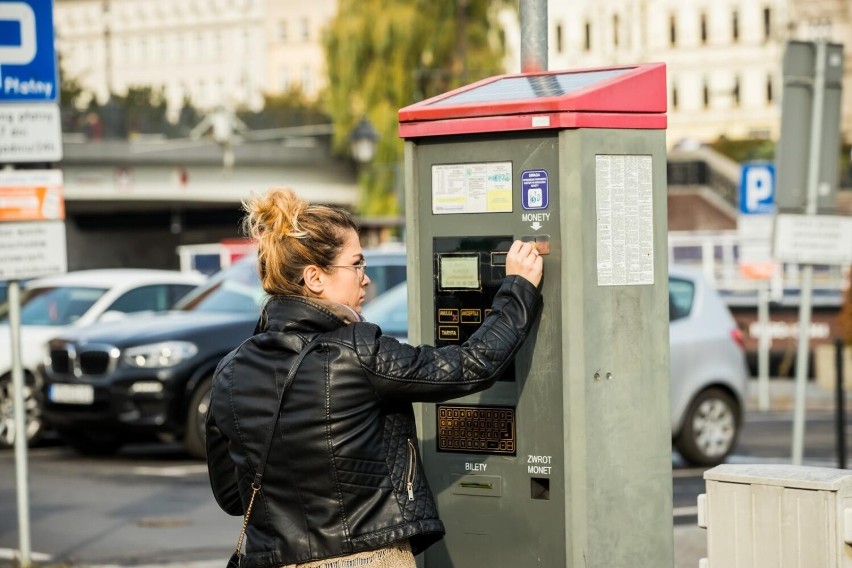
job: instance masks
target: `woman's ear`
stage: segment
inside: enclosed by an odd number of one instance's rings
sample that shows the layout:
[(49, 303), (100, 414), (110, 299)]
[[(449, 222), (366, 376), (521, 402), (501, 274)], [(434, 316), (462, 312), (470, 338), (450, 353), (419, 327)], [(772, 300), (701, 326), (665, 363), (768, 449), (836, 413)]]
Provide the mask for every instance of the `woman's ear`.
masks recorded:
[(320, 268), (314, 265), (307, 265), (303, 271), (303, 277), (306, 288), (316, 295), (320, 295), (324, 289), (324, 273)]

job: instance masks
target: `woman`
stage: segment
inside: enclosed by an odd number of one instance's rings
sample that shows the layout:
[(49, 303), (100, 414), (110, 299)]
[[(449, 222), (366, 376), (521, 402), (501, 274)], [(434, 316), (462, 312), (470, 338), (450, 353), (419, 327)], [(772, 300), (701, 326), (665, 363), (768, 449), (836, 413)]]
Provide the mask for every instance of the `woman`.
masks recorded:
[(359, 316), (369, 281), (355, 222), (347, 212), (325, 206), (307, 204), (287, 189), (274, 189), (246, 203), (245, 229), (258, 243), (258, 267), (264, 290), (269, 294), (256, 333), (222, 360), (215, 374), (207, 424), (208, 463), (212, 489), (219, 505), (230, 515), (243, 515), (252, 495), (252, 484), (287, 376), (301, 350), (313, 340), (318, 347), (308, 351), (285, 394), (262, 482), (246, 528), (247, 550), (242, 566), (333, 568), (352, 566), (413, 568), (413, 557), (445, 534), (421, 466), (411, 402), (444, 400), (484, 390), (494, 383), (526, 337), (539, 304), (542, 261), (532, 245), (515, 241), (506, 257), (506, 278), (495, 298), (491, 314), (464, 345), (438, 348), (401, 344)]

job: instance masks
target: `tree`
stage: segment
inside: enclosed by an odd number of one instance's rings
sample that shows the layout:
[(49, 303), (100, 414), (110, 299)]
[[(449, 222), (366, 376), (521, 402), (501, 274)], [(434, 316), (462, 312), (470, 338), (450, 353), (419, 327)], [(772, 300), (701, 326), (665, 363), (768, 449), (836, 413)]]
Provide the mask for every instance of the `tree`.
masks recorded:
[(298, 87), (276, 95), (264, 95), (264, 106), (259, 112), (243, 111), (237, 112), (238, 116), (250, 129), (255, 130), (296, 126), (325, 124), (329, 123), (329, 117), (322, 112), (320, 103), (308, 99)]
[(482, 78), (503, 72), (504, 45), (497, 21), (498, 9), (513, 4), (502, 0), (340, 0), (337, 15), (326, 31), (325, 44), (329, 84), (325, 97), (325, 106), (334, 126), (333, 147), (338, 154), (348, 154), (349, 137), (355, 126), (365, 116), (380, 135), (373, 164), (363, 170), (359, 180), (362, 188), (360, 213), (364, 215), (393, 215), (399, 211), (395, 190), (398, 164), (401, 160), (403, 144), (397, 135), (399, 108)]

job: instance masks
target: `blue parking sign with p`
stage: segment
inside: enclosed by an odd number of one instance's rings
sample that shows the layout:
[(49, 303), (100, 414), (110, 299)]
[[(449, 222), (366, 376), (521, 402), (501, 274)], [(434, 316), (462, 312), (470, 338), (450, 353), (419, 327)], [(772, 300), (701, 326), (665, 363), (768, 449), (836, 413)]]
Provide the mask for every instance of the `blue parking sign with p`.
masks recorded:
[(0, 0), (0, 102), (56, 102), (58, 95), (58, 83), (53, 24), (53, 0)]
[(741, 214), (771, 214), (775, 212), (775, 168), (773, 164), (757, 163), (742, 165), (739, 196), (739, 209)]

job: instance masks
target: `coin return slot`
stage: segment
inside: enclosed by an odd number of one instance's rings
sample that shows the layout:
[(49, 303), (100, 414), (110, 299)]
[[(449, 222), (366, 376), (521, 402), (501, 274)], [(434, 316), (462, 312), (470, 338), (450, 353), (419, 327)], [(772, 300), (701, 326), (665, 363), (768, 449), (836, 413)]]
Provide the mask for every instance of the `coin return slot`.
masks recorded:
[(531, 499), (536, 500), (550, 500), (550, 478), (535, 478), (531, 478)]

